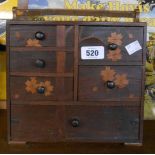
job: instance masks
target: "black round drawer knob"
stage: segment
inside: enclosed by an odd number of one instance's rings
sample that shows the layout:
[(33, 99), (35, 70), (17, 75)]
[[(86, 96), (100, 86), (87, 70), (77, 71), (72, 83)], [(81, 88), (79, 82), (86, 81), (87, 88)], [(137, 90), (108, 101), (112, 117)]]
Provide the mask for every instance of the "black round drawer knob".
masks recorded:
[(38, 68), (44, 68), (45, 66), (45, 61), (41, 59), (37, 59), (35, 63)]
[(110, 90), (111, 89), (115, 88), (115, 83), (112, 81), (107, 81), (107, 86)]
[(44, 40), (45, 38), (45, 34), (42, 32), (36, 32), (35, 34), (35, 38), (38, 40)]
[(109, 44), (108, 47), (110, 50), (116, 50), (118, 46), (119, 45), (117, 45), (113, 43), (111, 44)]
[(79, 127), (80, 123), (81, 122), (77, 119), (73, 119), (71, 123), (73, 127)]
[(42, 87), (38, 87), (38, 93), (40, 94), (44, 94), (45, 92), (45, 87), (41, 86)]

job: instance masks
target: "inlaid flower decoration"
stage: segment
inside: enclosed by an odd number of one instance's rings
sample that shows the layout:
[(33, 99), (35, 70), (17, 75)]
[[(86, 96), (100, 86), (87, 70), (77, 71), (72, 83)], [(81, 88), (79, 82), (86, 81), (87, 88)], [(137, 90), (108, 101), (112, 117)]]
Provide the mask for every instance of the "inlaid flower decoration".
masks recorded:
[(26, 46), (29, 47), (41, 47), (41, 45), (39, 41), (40, 40), (32, 39), (28, 39), (26, 43)]
[(109, 67), (106, 67), (105, 69), (101, 71), (101, 77), (104, 82), (113, 81), (115, 82), (115, 84), (118, 88), (122, 88), (126, 87), (129, 83), (129, 80), (127, 78), (127, 74), (119, 74), (114, 70)]
[(122, 58), (121, 50), (118, 48), (114, 51), (113, 50), (109, 50), (109, 53), (107, 54), (107, 58), (112, 60), (113, 61), (121, 60)]
[(121, 44), (122, 46), (122, 41), (123, 37), (122, 34), (118, 34), (115, 32), (110, 34), (112, 35), (109, 37), (108, 36), (108, 41), (109, 43), (113, 43), (120, 46)]
[(28, 79), (25, 83), (25, 87), (26, 85), (25, 89), (28, 93), (32, 93), (33, 94), (37, 93), (37, 89), (40, 87), (46, 88), (45, 89), (44, 95), (46, 96), (50, 96), (54, 90), (54, 86), (52, 85), (50, 81), (46, 81), (42, 82), (36, 81), (38, 80), (34, 77), (31, 77), (29, 81)]
[(109, 67), (106, 67), (105, 70), (101, 71), (101, 76), (103, 81), (110, 81), (114, 80), (114, 76), (116, 73), (114, 70)]
[(115, 83), (118, 87), (119, 88), (123, 88), (127, 86), (129, 82), (127, 79), (127, 75), (126, 74), (122, 74), (122, 75), (117, 74), (116, 76)]
[(111, 36), (108, 37), (108, 43), (111, 44), (116, 44), (114, 45), (118, 46), (117, 48), (112, 50), (110, 48), (107, 55), (107, 58), (113, 61), (117, 61), (122, 59), (121, 49), (119, 47), (120, 46), (122, 45), (123, 41), (122, 42), (123, 37), (122, 34), (118, 33), (118, 34), (115, 32), (111, 33)]
[(35, 77), (31, 77), (30, 80), (28, 80), (25, 82), (26, 88), (25, 88), (27, 92), (29, 92), (33, 94), (35, 94), (37, 91), (38, 83)]
[(44, 82), (39, 82), (41, 83), (37, 86), (42, 87), (46, 88), (45, 89), (45, 94), (44, 92), (45, 96), (50, 96), (54, 89), (54, 86), (52, 86), (50, 81), (46, 81)]

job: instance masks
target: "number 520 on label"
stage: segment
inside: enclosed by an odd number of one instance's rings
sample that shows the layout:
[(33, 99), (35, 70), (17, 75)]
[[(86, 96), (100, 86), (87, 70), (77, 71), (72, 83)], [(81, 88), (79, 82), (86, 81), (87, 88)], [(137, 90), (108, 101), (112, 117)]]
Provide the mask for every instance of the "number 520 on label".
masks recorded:
[(91, 60), (96, 59), (104, 59), (104, 47), (102, 46), (85, 46), (81, 47), (81, 58), (82, 60), (93, 59)]

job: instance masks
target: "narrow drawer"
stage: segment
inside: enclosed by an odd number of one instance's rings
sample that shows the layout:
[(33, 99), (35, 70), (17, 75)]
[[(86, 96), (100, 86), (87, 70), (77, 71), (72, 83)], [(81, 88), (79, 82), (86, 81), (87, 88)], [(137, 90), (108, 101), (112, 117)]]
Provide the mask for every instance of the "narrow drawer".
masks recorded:
[[(60, 46), (61, 43), (63, 42), (63, 44), (61, 46), (72, 47), (74, 46), (74, 27), (72, 26), (65, 26), (47, 25), (48, 26), (42, 25), (11, 25), (10, 28), (10, 46), (21, 47), (21, 46), (25, 47), (44, 47), (48, 46), (53, 47)], [(61, 37), (60, 35), (61, 32)]]
[[(145, 54), (142, 54), (146, 51), (143, 48), (143, 38), (144, 40), (143, 31), (143, 27), (119, 27), (107, 26), (109, 27), (101, 26), (81, 26), (80, 29), (80, 36), (79, 43), (80, 41), (79, 54), (79, 64), (82, 65), (137, 65), (142, 64)], [(92, 50), (84, 51), (93, 59), (84, 58), (82, 60), (81, 53), (81, 48), (84, 47), (92, 47), (95, 46), (100, 46), (104, 47), (104, 58), (96, 60), (96, 56), (94, 52), (90, 51)], [(135, 46), (132, 49), (133, 54), (130, 55), (125, 47), (135, 41), (137, 42), (133, 45), (130, 46)], [(140, 46), (141, 48), (136, 48)]]
[(63, 117), (64, 113), (62, 111), (62, 107), (57, 108), (56, 106), (46, 106), (36, 105), (38, 106), (32, 105), (18, 105), (12, 104), (11, 109), (11, 140), (14, 141), (43, 142), (50, 142), (59, 141), (64, 137), (63, 126), (63, 121), (64, 123)]
[[(22, 52), (22, 50), (18, 51), (11, 51), (10, 54), (10, 71), (13, 72), (26, 72), (30, 73), (34, 72), (39, 73), (56, 73), (57, 71), (57, 56), (58, 52), (54, 51), (51, 50), (50, 52), (45, 50), (43, 51), (37, 51), (37, 49), (33, 50), (35, 51), (26, 51)], [(64, 52), (65, 56), (64, 65), (64, 72), (67, 73), (72, 73), (73, 71), (73, 52)]]
[(79, 69), (79, 74), (78, 95), (78, 100), (81, 101), (139, 101), (141, 100), (142, 82), (143, 70), (141, 66), (80, 66)]
[(10, 83), (11, 99), (14, 100), (34, 101), (47, 100), (45, 101), (56, 100), (61, 101), (66, 100), (71, 101), (73, 98), (73, 78), (67, 77), (25, 77), (12, 76), (11, 78), (10, 76)]
[(66, 140), (77, 141), (92, 141), (113, 142), (138, 142), (139, 136), (139, 109), (135, 107), (132, 108), (128, 107), (114, 107), (94, 106), (66, 106)]

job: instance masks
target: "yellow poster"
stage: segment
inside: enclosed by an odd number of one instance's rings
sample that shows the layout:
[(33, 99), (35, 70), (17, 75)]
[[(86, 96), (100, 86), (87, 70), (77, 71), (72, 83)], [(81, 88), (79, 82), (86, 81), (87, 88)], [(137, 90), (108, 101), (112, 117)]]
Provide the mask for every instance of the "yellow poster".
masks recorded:
[[(0, 45), (3, 45), (3, 47), (6, 43), (5, 33), (6, 19), (12, 19), (13, 15), (12, 14), (12, 7), (17, 6), (17, 0), (0, 0)], [(3, 50), (3, 48), (0, 48), (1, 52), (0, 50), (0, 100), (6, 100), (6, 52), (1, 50)]]

